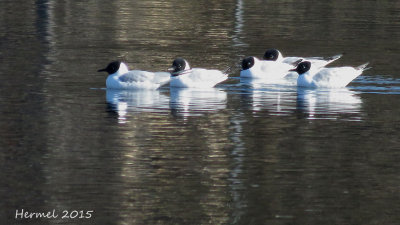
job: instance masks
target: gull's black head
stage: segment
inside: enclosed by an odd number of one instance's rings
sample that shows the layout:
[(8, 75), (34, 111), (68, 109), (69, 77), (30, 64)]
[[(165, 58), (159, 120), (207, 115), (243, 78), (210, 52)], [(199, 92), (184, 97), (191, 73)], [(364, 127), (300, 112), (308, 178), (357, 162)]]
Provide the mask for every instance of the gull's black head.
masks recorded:
[(188, 63), (185, 59), (181, 58), (176, 58), (173, 62), (171, 67), (167, 70), (169, 71), (173, 74), (179, 73), (185, 70), (191, 69)]
[(121, 62), (119, 61), (114, 61), (110, 63), (109, 63), (107, 67), (103, 69), (98, 70), (98, 72), (107, 72), (108, 74), (112, 74), (118, 71), (120, 67)]
[(246, 58), (242, 60), (242, 70), (244, 70), (252, 68), (254, 65), (255, 61), (254, 57), (246, 57)]
[(268, 49), (265, 53), (263, 57), (264, 60), (272, 61), (276, 61), (279, 57), (280, 53), (277, 49)]
[(292, 70), (292, 71), (296, 71), (299, 75), (303, 74), (309, 71), (311, 67), (311, 63), (308, 61), (304, 61), (300, 63), (299, 63), (297, 67), (295, 67), (297, 68)]

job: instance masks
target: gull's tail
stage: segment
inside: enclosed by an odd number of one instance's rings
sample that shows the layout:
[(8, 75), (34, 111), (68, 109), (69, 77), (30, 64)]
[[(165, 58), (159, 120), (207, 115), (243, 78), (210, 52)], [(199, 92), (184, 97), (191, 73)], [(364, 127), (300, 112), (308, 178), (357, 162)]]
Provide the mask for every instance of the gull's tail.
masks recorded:
[(369, 69), (373, 67), (367, 67), (369, 63), (369, 62), (366, 63), (361, 65), (355, 68), (357, 70), (359, 70), (364, 71)]
[(333, 55), (335, 56), (329, 57), (327, 58), (328, 62), (329, 63), (330, 63), (337, 60), (343, 56), (343, 54), (339, 54), (337, 55)]

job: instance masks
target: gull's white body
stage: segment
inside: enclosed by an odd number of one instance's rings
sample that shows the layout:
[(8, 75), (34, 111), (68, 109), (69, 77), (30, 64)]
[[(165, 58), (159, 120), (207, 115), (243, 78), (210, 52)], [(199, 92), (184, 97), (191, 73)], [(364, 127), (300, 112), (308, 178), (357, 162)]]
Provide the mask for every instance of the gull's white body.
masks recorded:
[(275, 61), (270, 61), (260, 60), (255, 57), (254, 58), (254, 64), (251, 68), (244, 70), (243, 69), (240, 73), (240, 77), (245, 78), (253, 78), (269, 80), (276, 80), (284, 78), (285, 76), (289, 74), (289, 70), (294, 68), (294, 66), (289, 64)]
[(356, 68), (352, 67), (345, 67), (327, 68), (323, 68), (317, 71), (309, 71), (299, 75), (297, 82), (297, 86), (303, 87), (320, 88), (339, 88), (344, 87), (361, 74), (365, 70), (366, 64), (365, 64)]
[(216, 70), (210, 70), (199, 68), (194, 68), (182, 72), (182, 74), (175, 76), (171, 76), (170, 85), (171, 87), (190, 88), (210, 88), (227, 79), (228, 75), (221, 72), (222, 71)]
[(170, 80), (170, 73), (166, 72), (150, 72), (138, 70), (133, 70), (129, 71), (127, 66), (122, 62), (119, 69), (116, 73), (111, 74), (107, 77), (106, 84), (107, 88), (116, 89), (156, 89), (169, 82)]

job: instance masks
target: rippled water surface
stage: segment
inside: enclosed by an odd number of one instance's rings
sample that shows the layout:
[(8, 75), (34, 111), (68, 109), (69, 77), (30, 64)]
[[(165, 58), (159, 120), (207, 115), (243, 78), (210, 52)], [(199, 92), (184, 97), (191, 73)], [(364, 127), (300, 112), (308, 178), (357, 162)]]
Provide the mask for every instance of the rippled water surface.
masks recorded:
[[(28, 2), (1, 1), (0, 14), (0, 163), (0, 224), (258, 224), (397, 224), (400, 219), (400, 100), (399, 54), (400, 50), (400, 3), (393, 1), (321, 1), (201, 0), (194, 2), (177, 0), (119, 1), (57, 1), (37, 0)], [(250, 55), (261, 57), (267, 48), (278, 48), (287, 56), (330, 56), (341, 53), (345, 55), (331, 66), (370, 64), (371, 68), (343, 89), (302, 89), (289, 84), (270, 85), (251, 80), (239, 80), (240, 59)], [(163, 87), (154, 91), (118, 91), (105, 89), (105, 75), (95, 72), (115, 59), (126, 61), (130, 68), (164, 72), (176, 57), (184, 57), (194, 66), (230, 71), (230, 80), (211, 89), (198, 90)], [(30, 212), (56, 212), (56, 218), (14, 218), (23, 209)], [(90, 213), (90, 218), (72, 214), (70, 218), (62, 218), (64, 211)]]

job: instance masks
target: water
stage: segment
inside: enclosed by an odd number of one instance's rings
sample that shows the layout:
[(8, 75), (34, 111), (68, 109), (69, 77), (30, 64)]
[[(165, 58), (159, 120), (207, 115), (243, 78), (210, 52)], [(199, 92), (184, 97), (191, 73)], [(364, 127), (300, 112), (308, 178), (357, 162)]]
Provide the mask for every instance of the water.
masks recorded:
[[(400, 85), (399, 64), (400, 37), (399, 3), (392, 1), (335, 1), (331, 2), (238, 0), (206, 1), (201, 0), (196, 2), (151, 0), (147, 1), (98, 1), (78, 2), (37, 0), (29, 2), (2, 1), (0, 9), (0, 106), (0, 156), (0, 224), (397, 224), (400, 219), (399, 164)], [(372, 67), (346, 88), (335, 90), (317, 90), (301, 89), (288, 85), (266, 85), (254, 83), (240, 83), (238, 64), (243, 57), (250, 55), (261, 57), (266, 49), (276, 47), (289, 56), (329, 56), (341, 53), (345, 54), (335, 65), (359, 65), (368, 61)], [(181, 90), (164, 87), (156, 91), (112, 91), (104, 89), (105, 75), (95, 72), (114, 59), (125, 60), (132, 69), (165, 71), (177, 56), (187, 58), (192, 66), (224, 70), (229, 68), (231, 80), (211, 90)], [(56, 211), (58, 218), (15, 219), (16, 209), (34, 212)], [(91, 218), (62, 218), (64, 210), (91, 213)]]

